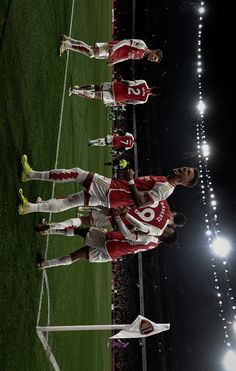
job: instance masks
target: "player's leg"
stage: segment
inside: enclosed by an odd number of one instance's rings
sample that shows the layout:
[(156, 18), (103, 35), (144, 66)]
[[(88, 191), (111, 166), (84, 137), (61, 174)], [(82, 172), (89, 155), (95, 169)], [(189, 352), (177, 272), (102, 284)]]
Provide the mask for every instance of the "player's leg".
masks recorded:
[(68, 236), (74, 236), (74, 231), (81, 226), (82, 222), (80, 217), (79, 219), (78, 217), (59, 222), (55, 222), (47, 223), (45, 221), (42, 223), (37, 224), (34, 228), (36, 232), (38, 232), (45, 235), (48, 234), (56, 234)]
[(99, 138), (92, 140), (90, 138), (89, 142), (89, 146), (105, 146), (107, 145), (106, 140), (106, 138)]
[(65, 35), (62, 38), (61, 42), (60, 51), (60, 57), (66, 50), (70, 50), (81, 53), (81, 54), (85, 55), (90, 58), (93, 58), (94, 56), (94, 47), (89, 45), (82, 41), (71, 38)]
[(19, 206), (19, 215), (23, 215), (31, 213), (41, 212), (56, 213), (71, 209), (72, 208), (82, 206), (88, 206), (88, 201), (87, 192), (81, 191), (63, 198), (56, 199), (56, 198), (51, 199), (37, 203), (30, 203), (24, 195), (22, 189), (19, 189), (19, 196), (21, 202)]
[(37, 264), (37, 265), (39, 269), (50, 268), (54, 267), (70, 265), (79, 260), (89, 260), (89, 247), (85, 246), (75, 251), (68, 256), (61, 257), (54, 259), (40, 259)]
[(99, 87), (98, 85), (90, 84), (80, 86), (76, 85), (72, 88), (69, 88), (69, 96), (73, 95), (77, 95), (88, 99), (98, 99), (96, 93), (99, 89)]
[(102, 100), (105, 105), (110, 106), (115, 104), (116, 103), (114, 99), (112, 84), (111, 82), (104, 82), (99, 85), (99, 88), (97, 88), (95, 96), (95, 99), (99, 99)]
[(58, 169), (46, 171), (37, 171), (33, 170), (29, 164), (27, 155), (23, 155), (21, 161), (23, 170), (22, 168), (21, 180), (25, 182), (31, 180), (39, 180), (44, 181), (61, 183), (62, 182), (77, 182), (83, 185), (84, 181), (89, 177), (90, 178), (92, 177), (92, 173), (79, 168), (65, 169)]

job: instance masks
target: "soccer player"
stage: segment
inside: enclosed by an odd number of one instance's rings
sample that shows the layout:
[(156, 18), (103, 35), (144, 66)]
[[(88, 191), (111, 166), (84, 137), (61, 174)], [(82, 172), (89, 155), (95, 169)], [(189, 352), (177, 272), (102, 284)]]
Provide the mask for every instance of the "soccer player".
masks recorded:
[(131, 133), (126, 132), (124, 135), (112, 134), (114, 135), (108, 135), (104, 138), (90, 139), (88, 145), (91, 146), (112, 146), (113, 149), (122, 149), (127, 150), (131, 149), (134, 145), (135, 141), (135, 139)]
[(124, 80), (119, 81), (115, 80), (112, 82), (105, 82), (98, 85), (91, 84), (87, 84), (82, 86), (75, 85), (73, 88), (69, 88), (69, 96), (73, 95), (77, 95), (85, 98), (101, 100), (107, 107), (123, 106), (129, 104), (143, 104), (147, 102), (149, 96), (158, 96), (160, 93), (160, 88), (154, 87), (149, 88), (145, 80), (134, 80), (136, 81)]
[(147, 58), (147, 60), (158, 63), (160, 63), (162, 59), (163, 54), (160, 49), (149, 49), (143, 40), (135, 39), (128, 39), (120, 41), (100, 42), (95, 44), (91, 46), (82, 41), (74, 39), (64, 35), (61, 41), (60, 52), (60, 56), (67, 50), (71, 50), (85, 55), (90, 58), (101, 59), (106, 59), (109, 66), (113, 65), (120, 62), (131, 59), (134, 60), (138, 60), (143, 58)]
[(86, 229), (76, 229), (77, 233), (84, 238), (85, 246), (73, 252), (68, 256), (61, 257), (49, 260), (44, 259), (40, 259), (37, 264), (39, 269), (49, 268), (59, 266), (70, 265), (79, 260), (86, 260), (92, 263), (103, 263), (119, 259), (123, 255), (131, 254), (149, 250), (157, 247), (161, 241), (169, 243), (172, 243), (174, 239), (174, 235), (172, 230), (168, 231), (167, 234), (159, 238), (145, 234), (141, 232), (132, 232), (127, 228), (120, 217), (120, 213), (119, 209), (114, 209), (113, 215), (119, 229), (119, 232), (109, 232), (105, 229), (91, 227)]
[[(154, 236), (161, 236), (168, 225), (170, 228), (183, 227), (186, 221), (184, 214), (170, 211), (169, 206), (166, 200), (162, 200), (157, 206), (153, 207), (134, 208), (120, 207), (120, 214), (123, 218), (123, 222), (127, 225), (133, 225), (137, 231)], [(89, 225), (95, 227), (110, 228), (114, 228), (114, 221), (111, 214), (112, 210), (101, 208), (91, 208), (90, 215), (85, 216), (78, 214), (77, 218), (69, 219), (62, 222), (55, 222), (47, 223), (44, 218), (43, 221), (35, 226), (36, 231), (42, 234), (57, 234), (67, 236), (72, 236), (76, 235), (76, 229), (81, 227), (81, 225)]]
[(22, 181), (37, 180), (53, 182), (76, 182), (84, 187), (87, 191), (81, 191), (61, 199), (52, 199), (38, 203), (31, 203), (24, 197), (22, 189), (19, 190), (19, 195), (21, 202), (19, 206), (19, 214), (23, 215), (36, 212), (50, 212), (55, 213), (81, 206), (103, 206), (109, 208), (115, 208), (121, 206), (131, 206), (158, 205), (160, 201), (167, 199), (174, 190), (176, 186), (181, 185), (185, 187), (192, 187), (196, 185), (198, 180), (198, 169), (191, 167), (184, 167), (173, 169), (168, 176), (146, 176), (134, 178), (134, 173), (132, 169), (127, 170), (127, 180), (113, 180), (96, 173), (92, 173), (79, 168), (67, 169), (58, 169), (47, 171), (35, 171), (29, 165), (27, 156), (23, 154), (21, 162), (23, 167), (22, 176)]

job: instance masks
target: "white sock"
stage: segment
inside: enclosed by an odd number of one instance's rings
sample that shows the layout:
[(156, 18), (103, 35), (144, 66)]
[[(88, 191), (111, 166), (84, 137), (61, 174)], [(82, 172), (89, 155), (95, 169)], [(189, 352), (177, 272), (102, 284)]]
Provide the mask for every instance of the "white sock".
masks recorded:
[(66, 169), (55, 169), (48, 171), (37, 171), (33, 170), (26, 176), (31, 180), (38, 180), (52, 182), (60, 183), (65, 182), (71, 182), (75, 181), (79, 183), (81, 183), (85, 180), (89, 173), (89, 172), (84, 170), (77, 167), (78, 168)]
[(41, 212), (48, 212), (55, 213), (67, 210), (76, 207), (80, 206), (84, 206), (84, 191), (79, 191), (81, 192), (76, 193), (65, 198), (54, 199), (50, 199), (46, 201), (43, 201), (37, 204), (29, 203), (28, 202), (27, 207), (26, 214), (30, 213)]
[(53, 234), (69, 236), (74, 236), (74, 229), (79, 227), (82, 223), (80, 218), (76, 218), (72, 219), (69, 219), (63, 222), (54, 223), (56, 222), (54, 222), (50, 223), (50, 229), (47, 230), (48, 235), (49, 234)]
[(45, 232), (47, 232), (47, 234), (54, 235), (63, 235), (68, 237), (73, 236), (74, 236), (74, 229), (49, 229)]
[(93, 58), (94, 56), (94, 52), (92, 47), (81, 41), (77, 40), (75, 40), (71, 39), (64, 42), (65, 48), (85, 55), (89, 57), (89, 58)]
[(44, 260), (44, 267), (47, 268), (51, 267), (62, 266), (71, 265), (73, 262), (71, 256), (67, 256), (63, 257), (49, 260)]
[(52, 222), (50, 225), (50, 229), (71, 229), (75, 228), (80, 227), (82, 223), (80, 218), (71, 218), (73, 219), (69, 219), (62, 222)]
[(91, 140), (90, 141), (91, 145), (94, 146), (105, 146), (107, 145), (105, 139), (106, 138), (97, 138), (99, 139)]
[(73, 94), (81, 96), (86, 98), (93, 99), (95, 96), (95, 88), (90, 88), (92, 89), (78, 87), (74, 86), (74, 88), (72, 90)]

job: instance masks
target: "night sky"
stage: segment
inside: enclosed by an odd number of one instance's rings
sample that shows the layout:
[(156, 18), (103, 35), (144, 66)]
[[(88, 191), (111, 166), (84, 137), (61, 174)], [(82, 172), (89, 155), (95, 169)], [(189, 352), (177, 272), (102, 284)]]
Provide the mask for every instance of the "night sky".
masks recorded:
[[(225, 348), (222, 322), (219, 318), (219, 309), (214, 286), (211, 256), (205, 234), (204, 211), (202, 204), (200, 186), (193, 189), (177, 188), (170, 200), (172, 206), (187, 215), (187, 225), (179, 232), (177, 245), (172, 247), (164, 246), (157, 250), (144, 255), (146, 310), (145, 315), (153, 321), (171, 322), (171, 330), (159, 337), (155, 337), (147, 339), (148, 357), (148, 370), (205, 371), (216, 371), (224, 369), (221, 363)], [(137, 1), (136, 28), (135, 37), (144, 39), (150, 47), (158, 47), (163, 50), (164, 58), (159, 66), (143, 60), (135, 63), (135, 78), (147, 80), (149, 86), (159, 85), (163, 93), (157, 98), (150, 97), (149, 102), (136, 108), (139, 163), (139, 174), (144, 175), (161, 173), (166, 176), (172, 167), (184, 165), (197, 165), (196, 136), (196, 124), (199, 118), (195, 107), (198, 98), (197, 57), (197, 49), (199, 14), (197, 9), (200, 2), (182, 1)], [(203, 22), (202, 50), (203, 76), (201, 80), (203, 97), (207, 107), (204, 115), (206, 126), (207, 141), (212, 148), (208, 167), (211, 173), (213, 186), (217, 202), (217, 212), (219, 216), (221, 234), (230, 239), (234, 251), (236, 239), (236, 216), (234, 211), (236, 204), (234, 179), (235, 157), (235, 97), (235, 59), (233, 55), (235, 47), (234, 19), (232, 9), (222, 7), (214, 1), (205, 2), (206, 11)], [(232, 251), (229, 258), (230, 276), (233, 289), (236, 293), (236, 253)], [(125, 62), (120, 69), (124, 78), (131, 78), (130, 62)], [(127, 25), (121, 36), (128, 37), (130, 31)]]

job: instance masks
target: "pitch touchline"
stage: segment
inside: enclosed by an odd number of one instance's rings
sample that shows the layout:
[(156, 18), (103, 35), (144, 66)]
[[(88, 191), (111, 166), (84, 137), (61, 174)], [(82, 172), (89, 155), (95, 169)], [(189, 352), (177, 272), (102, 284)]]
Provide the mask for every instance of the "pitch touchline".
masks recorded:
[[(58, 164), (59, 151), (60, 147), (60, 142), (62, 123), (64, 108), (65, 93), (66, 87), (67, 75), (69, 59), (69, 53), (68, 51), (67, 56), (66, 65), (64, 79), (63, 90), (61, 106), (60, 115), (58, 134), (57, 140), (56, 155), (55, 164), (54, 168), (56, 169)], [(37, 320), (37, 326), (38, 326), (40, 318), (42, 302), (43, 293), (44, 289), (44, 285), (45, 275), (47, 278), (47, 272), (46, 274), (45, 270), (42, 278), (40, 296), (39, 300), (39, 304)], [(72, 2), (71, 16), (70, 21), (69, 36), (71, 36), (72, 25), (73, 21), (74, 5), (74, 0)], [(45, 257), (46, 259), (47, 255), (49, 244), (49, 236), (47, 236), (45, 251)], [(52, 198), (54, 197), (55, 189), (55, 183), (53, 183), (52, 192)], [(51, 221), (52, 214), (50, 212), (49, 217), (49, 224)], [(48, 294), (48, 299), (49, 297), (49, 292)], [(48, 317), (48, 321), (49, 323), (49, 319)]]

